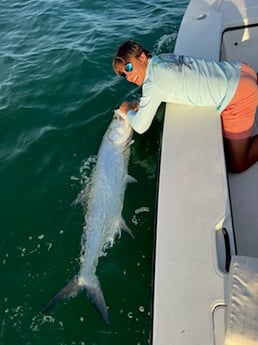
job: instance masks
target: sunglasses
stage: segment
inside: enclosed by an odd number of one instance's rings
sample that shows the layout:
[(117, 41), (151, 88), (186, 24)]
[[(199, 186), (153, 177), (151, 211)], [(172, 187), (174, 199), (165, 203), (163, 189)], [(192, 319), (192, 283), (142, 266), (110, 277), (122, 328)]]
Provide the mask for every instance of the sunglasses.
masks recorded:
[[(126, 67), (124, 68), (126, 72), (132, 72), (133, 70), (133, 65), (132, 63), (128, 63), (124, 66)], [(127, 79), (127, 74), (123, 72), (119, 75), (125, 79)]]

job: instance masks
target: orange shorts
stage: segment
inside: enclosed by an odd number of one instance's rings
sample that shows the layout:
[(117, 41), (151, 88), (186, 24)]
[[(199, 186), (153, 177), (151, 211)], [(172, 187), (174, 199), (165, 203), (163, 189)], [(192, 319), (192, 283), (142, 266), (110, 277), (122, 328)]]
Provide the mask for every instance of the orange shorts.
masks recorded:
[(241, 74), (239, 83), (236, 91), (231, 101), (221, 114), (222, 121), (223, 133), (224, 137), (230, 139), (244, 139), (250, 137), (255, 118), (256, 111), (258, 100), (258, 96), (257, 75), (255, 71), (247, 64), (242, 64)]

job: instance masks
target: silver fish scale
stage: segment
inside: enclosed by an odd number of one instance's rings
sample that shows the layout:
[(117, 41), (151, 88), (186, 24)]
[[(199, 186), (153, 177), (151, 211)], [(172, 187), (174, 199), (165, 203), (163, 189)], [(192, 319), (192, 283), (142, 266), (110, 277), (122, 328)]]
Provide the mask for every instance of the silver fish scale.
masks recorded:
[[(120, 225), (122, 217), (122, 213), (124, 196), (127, 181), (130, 150), (129, 144), (132, 136), (132, 131), (126, 120), (114, 116), (113, 120), (110, 125), (104, 137), (99, 150), (96, 165), (92, 177), (90, 197), (85, 218), (85, 224), (84, 233), (82, 239), (82, 251), (80, 275), (87, 281), (91, 280), (93, 274), (95, 275), (99, 257), (105, 254), (105, 249), (113, 245), (115, 238), (120, 232)], [(111, 141), (114, 136), (115, 141)]]

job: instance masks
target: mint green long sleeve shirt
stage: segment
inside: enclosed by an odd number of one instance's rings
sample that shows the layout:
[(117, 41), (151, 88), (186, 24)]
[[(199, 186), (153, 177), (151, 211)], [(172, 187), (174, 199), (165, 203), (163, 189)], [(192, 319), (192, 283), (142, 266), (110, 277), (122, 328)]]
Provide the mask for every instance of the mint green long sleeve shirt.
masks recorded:
[(139, 110), (135, 112), (129, 109), (128, 118), (131, 125), (136, 132), (141, 133), (145, 132), (149, 127), (161, 102), (169, 102), (192, 105), (203, 106), (215, 106), (220, 114), (230, 102), (236, 91), (239, 82), (242, 64), (239, 62), (230, 62), (210, 61), (168, 53), (155, 56), (149, 59), (145, 78), (142, 87), (142, 95), (140, 102)]

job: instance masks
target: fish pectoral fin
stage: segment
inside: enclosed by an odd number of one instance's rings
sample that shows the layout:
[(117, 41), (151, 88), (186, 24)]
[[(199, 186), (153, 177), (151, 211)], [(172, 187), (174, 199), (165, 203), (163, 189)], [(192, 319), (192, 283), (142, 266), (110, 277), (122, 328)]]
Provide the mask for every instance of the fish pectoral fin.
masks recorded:
[(127, 225), (124, 219), (122, 217), (119, 224), (120, 229), (126, 232), (134, 239), (135, 239), (135, 237), (133, 233), (129, 227)]
[(82, 286), (82, 289), (86, 295), (86, 296), (89, 301), (95, 308), (103, 320), (108, 326), (109, 324), (109, 319), (108, 310), (105, 301), (103, 293), (99, 283), (99, 281), (96, 287), (92, 287), (87, 285)]
[(134, 144), (135, 140), (132, 139), (128, 144), (124, 147), (123, 152), (127, 150), (130, 146)]
[(46, 312), (53, 307), (61, 300), (73, 297), (79, 292), (80, 288), (78, 282), (78, 278), (79, 277), (75, 276), (60, 290), (55, 294), (41, 310), (42, 314)]

